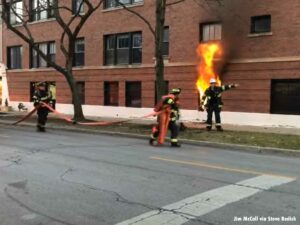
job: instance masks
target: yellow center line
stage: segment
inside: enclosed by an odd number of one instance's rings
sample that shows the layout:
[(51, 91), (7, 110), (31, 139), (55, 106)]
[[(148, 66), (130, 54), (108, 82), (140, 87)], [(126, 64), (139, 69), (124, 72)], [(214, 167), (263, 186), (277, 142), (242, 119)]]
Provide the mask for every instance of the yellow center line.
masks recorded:
[(246, 170), (242, 169), (232, 168), (221, 166), (205, 163), (199, 162), (185, 161), (172, 159), (159, 157), (160, 156), (153, 156), (149, 159), (163, 161), (173, 163), (181, 164), (185, 165), (189, 165), (197, 167), (202, 167), (206, 168), (219, 170), (226, 171), (241, 173), (247, 174), (258, 175), (266, 175), (276, 177), (286, 178), (295, 180), (296, 178), (297, 177), (293, 177), (276, 174), (260, 172), (252, 170)]

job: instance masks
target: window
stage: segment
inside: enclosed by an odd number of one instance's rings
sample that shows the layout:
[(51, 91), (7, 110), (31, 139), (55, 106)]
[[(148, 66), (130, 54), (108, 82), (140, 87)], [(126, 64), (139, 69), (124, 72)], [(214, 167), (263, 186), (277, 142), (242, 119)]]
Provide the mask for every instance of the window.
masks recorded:
[(142, 62), (142, 36), (141, 32), (137, 32), (133, 33), (129, 33), (112, 35), (108, 35), (104, 37), (105, 47), (104, 65), (117, 65), (138, 64)]
[(31, 0), (30, 3), (30, 17), (31, 21), (35, 21), (48, 19), (54, 17), (54, 12), (52, 7), (53, 5), (53, 0)]
[(7, 59), (8, 69), (21, 69), (22, 67), (21, 57), (22, 51), (22, 47), (20, 46), (15, 46), (13, 47), (8, 47), (7, 50)]
[(140, 107), (142, 106), (141, 97), (141, 82), (126, 82), (126, 107)]
[(164, 30), (163, 41), (162, 50), (163, 56), (168, 56), (169, 54), (169, 27), (165, 27)]
[(78, 93), (80, 102), (82, 103), (80, 104), (85, 104), (85, 82), (77, 82)]
[(30, 102), (33, 102), (33, 96), (36, 90), (36, 82), (30, 82), (30, 89), (29, 87), (30, 93)]
[(77, 39), (75, 43), (75, 50), (74, 55), (73, 66), (84, 66), (85, 62), (84, 57), (85, 59), (85, 46), (84, 39), (82, 38), (78, 39)]
[(22, 0), (18, 0), (20, 1), (15, 1), (15, 2), (11, 4), (10, 9), (9, 21), (11, 25), (14, 25), (22, 23), (23, 17), (23, 4)]
[(84, 13), (84, 4), (83, 0), (72, 0), (72, 13), (75, 14), (80, 14)]
[(119, 87), (118, 82), (104, 82), (104, 105), (107, 106), (118, 106), (119, 104)]
[(208, 23), (200, 24), (200, 41), (204, 42), (209, 41), (217, 41), (222, 39), (222, 24), (219, 22), (214, 22), (212, 23)]
[[(36, 44), (40, 51), (44, 53), (47, 57), (47, 58), (53, 62), (55, 62), (56, 50), (55, 42), (46, 42), (44, 43), (40, 43)], [(42, 57), (38, 52), (31, 47), (31, 65), (30, 63), (31, 68), (49, 67), (47, 66), (49, 66), (47, 62)]]
[(300, 115), (300, 81), (299, 79), (291, 80), (272, 80), (271, 95), (271, 113), (284, 114), (289, 114)]
[(264, 15), (262, 16), (257, 16), (251, 17), (251, 33), (255, 34), (256, 33), (262, 33), (271, 32), (271, 15)]
[(125, 34), (123, 35), (118, 35), (117, 38), (117, 60), (116, 64), (128, 64), (129, 62), (129, 56), (130, 40), (130, 36), (129, 34)]
[(130, 4), (134, 4), (139, 3), (144, 1), (142, 0), (105, 0), (104, 3), (104, 8), (113, 8), (122, 6), (122, 4), (126, 5)]

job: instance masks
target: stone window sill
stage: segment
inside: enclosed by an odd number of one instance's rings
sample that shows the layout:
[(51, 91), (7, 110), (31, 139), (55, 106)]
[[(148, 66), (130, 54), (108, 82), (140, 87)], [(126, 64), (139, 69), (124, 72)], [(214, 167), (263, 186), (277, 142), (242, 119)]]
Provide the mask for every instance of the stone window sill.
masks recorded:
[(252, 33), (248, 34), (248, 37), (251, 38), (258, 37), (267, 36), (271, 36), (274, 34), (271, 32), (266, 32), (262, 33)]

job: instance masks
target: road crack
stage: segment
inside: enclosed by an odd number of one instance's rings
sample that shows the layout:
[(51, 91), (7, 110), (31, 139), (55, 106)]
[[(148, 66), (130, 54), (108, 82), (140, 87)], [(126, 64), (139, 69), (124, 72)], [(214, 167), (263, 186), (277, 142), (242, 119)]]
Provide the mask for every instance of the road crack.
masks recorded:
[(33, 213), (46, 218), (52, 221), (57, 222), (64, 225), (75, 225), (77, 224), (70, 223), (54, 217), (46, 214), (37, 210), (34, 209), (27, 205), (17, 198), (10, 194), (7, 187), (5, 187), (4, 190), (4, 192), (7, 198), (8, 198), (12, 201), (19, 205), (21, 207), (32, 213)]

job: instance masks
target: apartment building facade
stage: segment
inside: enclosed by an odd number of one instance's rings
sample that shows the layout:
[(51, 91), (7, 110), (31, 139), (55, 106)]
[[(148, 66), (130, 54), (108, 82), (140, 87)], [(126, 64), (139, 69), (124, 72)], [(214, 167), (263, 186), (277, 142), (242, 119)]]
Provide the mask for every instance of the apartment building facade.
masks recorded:
[[(217, 61), (215, 68), (223, 83), (239, 83), (241, 87), (223, 94), (224, 102), (223, 122), (228, 123), (256, 125), (283, 125), (300, 127), (300, 51), (298, 47), (300, 36), (299, 10), (300, 6), (297, 0), (275, 0), (271, 2), (267, 0), (233, 0), (208, 1), (196, 0), (186, 0), (180, 3), (168, 6), (164, 39), (165, 69), (165, 77), (169, 87), (179, 87), (183, 89), (181, 100), (184, 120), (203, 120), (206, 114), (198, 111), (198, 92), (195, 84), (197, 77), (197, 60), (196, 49), (200, 42), (218, 41), (223, 47), (223, 56)], [(137, 17), (116, 4), (114, 0), (106, 0), (104, 6), (91, 17), (80, 34), (75, 46), (76, 54), (74, 65), (74, 72), (81, 94), (85, 115), (96, 116), (137, 117), (150, 112), (155, 103), (154, 45), (153, 36), (145, 23)], [(51, 68), (24, 42), (4, 27), (3, 34), (3, 55), (7, 70), (10, 104), (16, 106), (20, 101), (30, 106), (34, 82), (45, 80), (56, 87), (57, 109), (66, 113), (72, 113), (71, 95), (64, 77)], [(40, 48), (57, 62), (63, 64), (63, 56), (59, 46), (61, 30), (49, 13), (40, 12), (34, 15), (29, 25)], [(146, 17), (150, 23), (155, 24), (155, 0), (123, 0), (128, 6)], [(75, 5), (77, 1), (62, 0), (62, 4)], [(30, 6), (38, 4), (39, 0), (32, 0)], [(18, 27), (18, 18), (10, 18)], [(22, 1), (17, 1), (18, 8), (22, 7)]]

